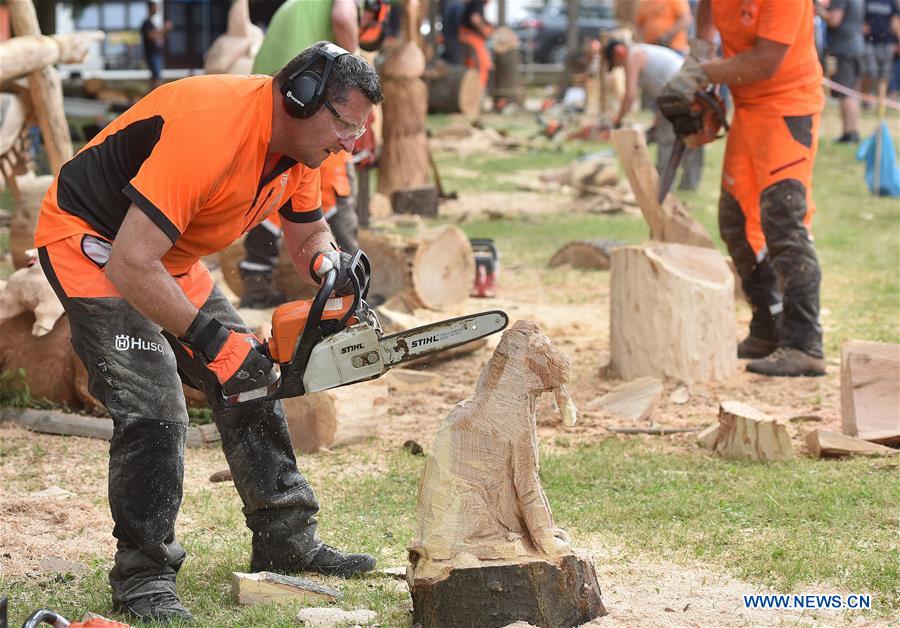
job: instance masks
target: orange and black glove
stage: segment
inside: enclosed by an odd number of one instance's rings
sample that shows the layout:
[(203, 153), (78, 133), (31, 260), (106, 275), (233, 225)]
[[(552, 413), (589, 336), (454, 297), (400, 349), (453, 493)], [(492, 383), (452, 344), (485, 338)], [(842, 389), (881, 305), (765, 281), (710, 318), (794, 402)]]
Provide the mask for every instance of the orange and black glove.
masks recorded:
[(336, 296), (344, 296), (353, 294), (353, 287), (350, 277), (350, 266), (352, 259), (351, 255), (338, 249), (318, 251), (312, 256), (310, 264), (310, 275), (316, 283), (321, 284), (322, 281), (332, 269), (337, 269), (337, 276), (333, 292)]
[(217, 379), (225, 396), (229, 396), (266, 387), (275, 382), (277, 378), (273, 362), (260, 348), (262, 344), (259, 338), (252, 334), (238, 332), (225, 328), (220, 322), (201, 311), (196, 317), (181, 340), (190, 347)]

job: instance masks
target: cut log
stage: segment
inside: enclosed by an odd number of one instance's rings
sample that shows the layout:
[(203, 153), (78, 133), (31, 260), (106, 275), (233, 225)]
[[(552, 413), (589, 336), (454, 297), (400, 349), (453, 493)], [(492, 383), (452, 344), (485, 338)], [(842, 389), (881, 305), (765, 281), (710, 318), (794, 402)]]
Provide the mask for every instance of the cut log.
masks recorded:
[(424, 626), (503, 626), (520, 618), (541, 625), (577, 625), (605, 613), (592, 564), (572, 551), (567, 536), (555, 524), (538, 475), (537, 443), (535, 414), (540, 394), (553, 390), (564, 424), (574, 425), (576, 410), (565, 389), (571, 370), (570, 359), (552, 344), (533, 322), (519, 321), (505, 332), (478, 380), (473, 397), (457, 405), (443, 421), (428, 455), (417, 495), (416, 534), (409, 547), (411, 565), (407, 577), (414, 604), (414, 622)]
[(524, 88), (522, 84), (520, 70), (520, 42), (514, 31), (507, 27), (503, 26), (496, 29), (492, 36), (494, 44), (493, 49), (494, 77), (491, 95), (496, 103), (502, 99), (508, 102), (521, 102), (524, 96)]
[(10, 238), (9, 245), (14, 267), (18, 269), (26, 266), (34, 259), (25, 252), (34, 248), (34, 234), (42, 200), (53, 181), (53, 176), (49, 175), (35, 176), (31, 171), (15, 178), (18, 195), (15, 201), (15, 211), (10, 221)]
[(567, 264), (575, 268), (597, 270), (608, 270), (610, 267), (611, 251), (624, 244), (619, 241), (600, 239), (569, 242), (558, 250), (550, 260), (549, 267), (553, 268)]
[(817, 428), (809, 432), (806, 437), (806, 441), (812, 455), (819, 458), (832, 457), (840, 457), (854, 455), (879, 456), (889, 456), (899, 454), (900, 450), (895, 449), (835, 432)]
[[(73, 149), (67, 120), (64, 113), (61, 81), (57, 69), (52, 66), (45, 66), (28, 74), (28, 83), (31, 100), (44, 142), (51, 170), (54, 175), (58, 174), (63, 164), (73, 156)], [(41, 35), (35, 7), (31, 0), (9, 0), (8, 3), (13, 31), (19, 36), (34, 35)]]
[(424, 628), (501, 628), (519, 620), (535, 626), (578, 626), (606, 614), (593, 565), (588, 558), (573, 553), (554, 560), (537, 560), (512, 564), (503, 564), (454, 569), (447, 578), (437, 581), (415, 580), (410, 588), (413, 601), (413, 623)]
[(736, 401), (726, 401), (721, 403), (719, 411), (719, 431), (714, 450), (723, 457), (747, 460), (781, 461), (793, 458), (793, 448), (786, 425), (743, 403)]
[(841, 374), (841, 400), (842, 430), (845, 434), (866, 440), (886, 444), (900, 443), (900, 345), (854, 340), (849, 340), (842, 345)]
[(425, 124), (427, 115), (428, 89), (421, 77), (425, 68), (424, 54), (416, 44), (410, 41), (395, 48), (382, 66), (384, 100), (382, 105), (383, 113), (383, 146), (379, 161), (378, 192), (389, 196), (395, 189), (430, 184), (430, 177)]
[(340, 600), (343, 595), (339, 590), (302, 578), (267, 572), (251, 573), (232, 572), (232, 595), (234, 600), (242, 605), (261, 604), (284, 602), (318, 603), (325, 601)]
[(670, 192), (662, 204), (657, 201), (659, 178), (657, 171), (651, 160), (642, 131), (634, 129), (618, 129), (611, 132), (611, 141), (629, 181), (642, 212), (650, 228), (650, 238), (657, 241), (678, 243), (714, 249), (714, 244), (703, 226), (692, 217)]
[(17, 36), (0, 43), (0, 56), (3, 60), (3, 79), (8, 80), (20, 77), (45, 67), (62, 63), (79, 63), (83, 61), (93, 43), (102, 41), (106, 35), (101, 31), (84, 31), (75, 33), (47, 36), (38, 34)]
[(434, 185), (428, 185), (394, 189), (391, 195), (391, 205), (395, 214), (413, 214), (431, 217), (437, 216), (439, 196), (438, 190)]
[(347, 386), (282, 400), (285, 417), (295, 450), (305, 453), (315, 453), (322, 449), (355, 443), (377, 435), (383, 427), (387, 413), (388, 392), (386, 383), (380, 380), (372, 380)]
[(624, 383), (605, 395), (590, 402), (586, 405), (587, 410), (602, 410), (631, 420), (635, 422), (646, 420), (654, 411), (663, 391), (662, 381), (652, 377), (643, 377)]
[(733, 277), (721, 254), (714, 250), (677, 244), (650, 243), (643, 246), (626, 246), (615, 249), (612, 254), (610, 298), (610, 338), (611, 366), (620, 378), (627, 380), (642, 376), (667, 377), (689, 383), (724, 380), (734, 375), (737, 369)]
[(399, 294), (413, 307), (441, 310), (463, 302), (471, 290), (475, 275), (475, 263), (470, 241), (458, 227), (446, 226), (426, 230), (412, 238), (360, 229), (359, 236), (360, 248), (366, 252), (372, 263), (372, 277), (370, 295), (386, 300)]
[(462, 113), (468, 120), (475, 120), (480, 116), (484, 90), (481, 84), (477, 70), (461, 65), (449, 65), (441, 63), (426, 70), (423, 76), (428, 88), (428, 113)]

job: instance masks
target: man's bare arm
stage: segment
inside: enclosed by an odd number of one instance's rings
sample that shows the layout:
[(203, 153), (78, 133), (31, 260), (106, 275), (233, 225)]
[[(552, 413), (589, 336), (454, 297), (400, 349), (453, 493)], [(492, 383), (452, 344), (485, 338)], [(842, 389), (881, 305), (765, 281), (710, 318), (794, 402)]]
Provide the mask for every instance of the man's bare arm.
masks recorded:
[(310, 265), (312, 257), (316, 252), (332, 250), (335, 245), (335, 240), (326, 221), (322, 218), (314, 222), (306, 223), (295, 223), (283, 220), (284, 245), (291, 258), (297, 273), (301, 280), (310, 285), (316, 285), (310, 273)]
[(630, 111), (637, 94), (640, 74), (646, 62), (646, 54), (638, 50), (630, 51), (625, 63), (625, 70), (626, 80), (625, 91), (620, 106), (619, 112), (613, 122), (614, 126), (620, 126), (624, 118)]
[(698, 5), (696, 18), (697, 22), (696, 29), (696, 38), (710, 42), (715, 42), (716, 30), (712, 17), (710, 0), (700, 0)]
[(160, 228), (156, 226), (144, 212), (132, 204), (127, 213), (114, 242), (105, 270), (110, 281), (137, 310), (177, 337), (183, 336), (199, 311), (190, 302), (162, 264), (161, 259), (172, 246), (172, 242)]
[(746, 85), (769, 79), (775, 74), (786, 56), (790, 46), (763, 38), (757, 37), (752, 48), (747, 51), (725, 59), (719, 58), (701, 64), (711, 83), (734, 85)]
[(339, 46), (351, 52), (356, 51), (358, 44), (358, 27), (357, 8), (355, 0), (334, 0), (332, 8), (332, 27), (334, 34), (334, 42)]

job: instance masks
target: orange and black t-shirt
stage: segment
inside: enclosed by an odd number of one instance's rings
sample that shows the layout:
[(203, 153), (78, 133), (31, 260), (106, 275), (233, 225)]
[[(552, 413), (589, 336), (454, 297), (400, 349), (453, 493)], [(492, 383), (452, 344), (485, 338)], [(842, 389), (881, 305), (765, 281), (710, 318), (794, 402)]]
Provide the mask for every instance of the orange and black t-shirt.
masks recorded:
[(289, 222), (312, 222), (322, 217), (319, 172), (282, 156), (270, 173), (263, 174), (272, 128), (272, 77), (215, 75), (185, 78), (158, 88), (117, 118), (65, 165), (44, 198), (35, 235), (35, 246), (42, 247), (77, 234), (92, 234), (113, 242), (131, 204), (138, 206), (174, 243), (161, 261), (172, 275), (184, 274), (201, 257), (223, 249), (276, 210)]
[(713, 21), (721, 36), (726, 58), (751, 49), (757, 37), (791, 46), (773, 78), (744, 86), (730, 85), (737, 106), (774, 110), (784, 115), (805, 115), (821, 111), (824, 106), (824, 95), (822, 89), (822, 69), (818, 60), (814, 42), (813, 3), (807, 0), (715, 0), (711, 2)]

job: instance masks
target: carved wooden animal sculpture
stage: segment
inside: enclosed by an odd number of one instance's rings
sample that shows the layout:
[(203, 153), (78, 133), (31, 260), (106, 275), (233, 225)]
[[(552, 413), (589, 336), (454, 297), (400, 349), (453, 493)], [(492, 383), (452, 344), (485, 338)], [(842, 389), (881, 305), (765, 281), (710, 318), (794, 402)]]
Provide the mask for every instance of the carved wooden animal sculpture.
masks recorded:
[(226, 33), (216, 38), (207, 51), (204, 65), (204, 69), (207, 74), (251, 74), (253, 62), (264, 38), (263, 31), (250, 21), (248, 0), (235, 0), (229, 11)]
[(51, 332), (56, 322), (64, 314), (64, 309), (45, 276), (39, 264), (35, 264), (29, 267), (20, 269), (11, 275), (7, 284), (0, 296), (0, 321), (6, 320), (26, 311), (34, 312), (35, 321), (32, 328), (32, 335), (37, 336), (43, 336)]
[(554, 392), (565, 424), (575, 424), (575, 409), (565, 389), (570, 370), (569, 358), (555, 347), (533, 322), (519, 321), (505, 333), (477, 383), (474, 397), (457, 405), (444, 421), (435, 439), (419, 488), (417, 508), (417, 534), (410, 548), (417, 578), (442, 567), (434, 561), (470, 562), (479, 560), (514, 559), (534, 554), (555, 555), (569, 550), (568, 540), (562, 530), (554, 527), (549, 505), (539, 480), (535, 414), (538, 398), (545, 392)]

